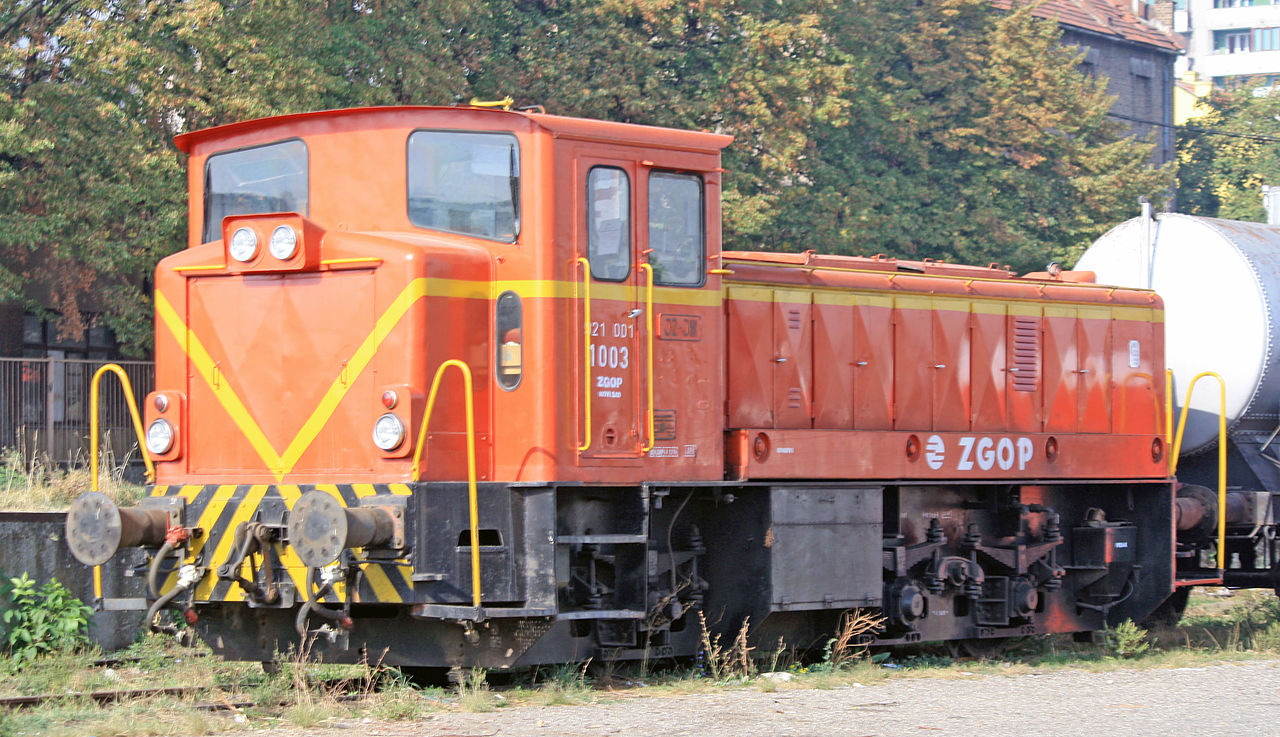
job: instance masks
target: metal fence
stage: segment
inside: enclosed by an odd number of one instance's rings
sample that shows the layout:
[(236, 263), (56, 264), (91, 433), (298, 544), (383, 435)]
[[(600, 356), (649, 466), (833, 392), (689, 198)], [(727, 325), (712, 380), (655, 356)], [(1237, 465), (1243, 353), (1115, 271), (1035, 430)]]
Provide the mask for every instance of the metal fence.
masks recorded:
[[(119, 363), (129, 377), (136, 400), (141, 403), (154, 386), (154, 363), (141, 361), (111, 361), (46, 358), (42, 359), (0, 358), (0, 448), (16, 448), (28, 459), (42, 456), (55, 463), (87, 465), (89, 456), (90, 386), (94, 373), (105, 363)], [(99, 426), (101, 453), (112, 453), (115, 464), (142, 462), (124, 393), (116, 376), (105, 376), (99, 384)]]

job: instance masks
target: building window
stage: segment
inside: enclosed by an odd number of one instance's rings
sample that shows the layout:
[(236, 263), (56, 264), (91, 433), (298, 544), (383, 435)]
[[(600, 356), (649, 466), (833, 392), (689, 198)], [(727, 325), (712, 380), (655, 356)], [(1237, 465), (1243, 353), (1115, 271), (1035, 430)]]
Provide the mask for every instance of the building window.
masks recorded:
[(1248, 52), (1252, 50), (1252, 32), (1248, 29), (1233, 29), (1214, 32), (1214, 49), (1217, 54), (1231, 54)]
[(1280, 27), (1273, 27), (1269, 28), (1261, 28), (1253, 29), (1252, 50), (1257, 51), (1269, 51), (1280, 50)]

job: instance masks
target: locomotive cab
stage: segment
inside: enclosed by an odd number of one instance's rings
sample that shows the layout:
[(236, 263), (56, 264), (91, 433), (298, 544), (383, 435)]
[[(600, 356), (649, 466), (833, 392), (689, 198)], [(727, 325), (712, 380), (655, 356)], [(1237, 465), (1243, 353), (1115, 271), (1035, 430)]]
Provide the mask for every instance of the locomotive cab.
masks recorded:
[[(702, 338), (719, 334), (719, 276), (709, 266), (719, 254), (719, 152), (729, 137), (493, 110), (395, 108), (289, 116), (186, 134), (177, 141), (190, 155), (190, 248), (164, 261), (157, 270), (159, 392), (207, 412), (198, 422), (172, 423), (175, 439), (158, 470), (160, 480), (220, 481), (233, 469), (241, 482), (377, 482), (463, 478), (463, 393), (447, 381), (430, 421), (421, 474), (413, 478), (414, 441), (422, 423), (422, 406), (437, 368), (450, 358), (466, 363), (474, 378), (478, 478), (522, 482), (574, 479), (626, 481), (719, 477), (720, 365)], [(181, 344), (192, 339), (217, 345), (206, 367)], [(205, 379), (188, 383), (189, 368)]]
[[(644, 560), (643, 524), (634, 512), (618, 513), (612, 496), (554, 488), (551, 483), (622, 485), (627, 510), (646, 505), (642, 482), (658, 479), (715, 481), (723, 475), (720, 276), (714, 266), (719, 253), (719, 153), (730, 137), (517, 112), (468, 108), (388, 108), (285, 116), (185, 134), (176, 141), (189, 156), (189, 248), (162, 261), (156, 272), (157, 389), (143, 404), (158, 484), (146, 507), (163, 510), (185, 534), (181, 559), (194, 568), (182, 595), (229, 654), (248, 646), (232, 637), (244, 612), (227, 604), (325, 614), (328, 606), (397, 605), (421, 619), (476, 615), (479, 605), (548, 615), (569, 599), (578, 563), (552, 573), (552, 566), (607, 538), (610, 558)], [(632, 621), (645, 607), (643, 585), (633, 581), (616, 589), (611, 606)], [(149, 556), (157, 595), (180, 585), (178, 565)], [(100, 524), (80, 533), (100, 558)], [(140, 541), (154, 550), (162, 543), (152, 535)]]

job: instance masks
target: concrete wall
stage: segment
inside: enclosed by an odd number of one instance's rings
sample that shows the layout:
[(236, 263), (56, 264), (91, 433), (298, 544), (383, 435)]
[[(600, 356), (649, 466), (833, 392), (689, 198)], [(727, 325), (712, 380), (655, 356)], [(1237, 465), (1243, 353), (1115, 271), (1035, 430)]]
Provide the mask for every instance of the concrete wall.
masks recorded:
[[(45, 512), (1, 512), (0, 517), (0, 574), (6, 577), (18, 577), (24, 572), (41, 584), (55, 577), (77, 597), (91, 605), (94, 597), (92, 569), (81, 564), (72, 557), (64, 541), (65, 513)], [(144, 612), (97, 612), (91, 621), (90, 638), (105, 650), (119, 649), (132, 643), (142, 631)], [(104, 597), (144, 597), (146, 581), (141, 577), (124, 577), (125, 568), (118, 557), (103, 566)]]

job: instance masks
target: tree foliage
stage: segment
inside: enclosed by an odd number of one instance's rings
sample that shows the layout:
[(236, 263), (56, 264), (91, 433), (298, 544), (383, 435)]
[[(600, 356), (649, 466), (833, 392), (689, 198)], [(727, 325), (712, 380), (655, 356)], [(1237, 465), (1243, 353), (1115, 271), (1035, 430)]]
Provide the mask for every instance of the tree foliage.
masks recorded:
[(185, 241), (184, 162), (169, 142), (175, 133), (257, 116), (355, 105), (432, 104), (512, 94), (519, 104), (543, 104), (550, 112), (730, 133), (736, 140), (725, 155), (724, 226), (727, 247), (900, 255), (1039, 268), (1047, 259), (1068, 260), (1104, 228), (1125, 216), (1135, 198), (1168, 188), (1170, 172), (1149, 168), (1150, 145), (1129, 139), (1108, 119), (1104, 84), (1077, 72), (1078, 54), (1060, 46), (1056, 24), (1035, 18), (1028, 7), (997, 13), (986, 0), (646, 0), (276, 0), (270, 3), (221, 0), (17, 0), (0, 16), (0, 297), (52, 304), (75, 324), (83, 312), (99, 313), (126, 343), (142, 350), (149, 341), (151, 270), (155, 261)]
[(1266, 215), (1261, 198), (1262, 185), (1280, 186), (1280, 93), (1258, 93), (1256, 87), (1235, 90), (1217, 90), (1200, 103), (1206, 114), (1193, 120), (1178, 132), (1179, 163), (1177, 176), (1179, 209), (1189, 214), (1265, 222)]

